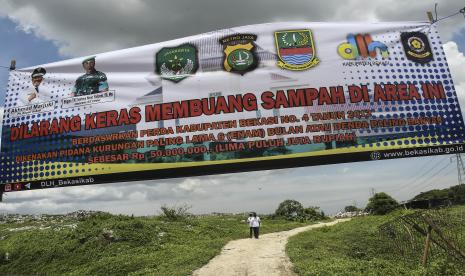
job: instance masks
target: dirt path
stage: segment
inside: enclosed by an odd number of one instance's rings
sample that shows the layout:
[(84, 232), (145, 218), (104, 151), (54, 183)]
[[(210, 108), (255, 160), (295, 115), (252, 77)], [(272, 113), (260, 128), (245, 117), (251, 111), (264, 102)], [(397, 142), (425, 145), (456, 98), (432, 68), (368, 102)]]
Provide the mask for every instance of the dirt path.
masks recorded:
[(231, 241), (223, 247), (221, 253), (214, 258), (206, 265), (198, 270), (194, 271), (193, 275), (196, 276), (241, 275), (254, 276), (291, 275), (295, 275), (292, 268), (293, 266), (285, 252), (285, 247), (289, 237), (308, 230), (325, 226), (331, 226), (340, 222), (346, 221), (349, 219), (341, 219), (326, 223), (321, 223), (297, 228), (287, 231), (265, 234), (260, 236), (260, 239), (243, 239)]

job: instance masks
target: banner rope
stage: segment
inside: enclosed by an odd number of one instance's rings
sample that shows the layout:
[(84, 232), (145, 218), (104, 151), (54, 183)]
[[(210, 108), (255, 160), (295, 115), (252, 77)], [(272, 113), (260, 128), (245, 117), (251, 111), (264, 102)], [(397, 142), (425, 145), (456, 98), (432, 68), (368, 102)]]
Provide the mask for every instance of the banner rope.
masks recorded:
[(445, 17), (435, 20), (435, 22), (434, 23), (444, 20), (459, 14), (461, 13), (464, 14), (465, 17), (465, 8), (461, 9), (460, 11)]
[(465, 7), (459, 10), (459, 11), (444, 17), (438, 19), (437, 16), (437, 8), (438, 4), (436, 2), (435, 7), (435, 17), (429, 25), (421, 29), (420, 32), (424, 32), (422, 31), (427, 30), (426, 33), (429, 33), (431, 30), (431, 26), (439, 22), (444, 20), (455, 16), (460, 14), (464, 14), (463, 15), (465, 19)]
[(461, 9), (457, 12), (441, 18), (437, 19), (437, 3), (435, 7), (436, 19), (431, 23), (434, 24), (438, 22), (452, 17), (457, 15), (462, 14), (464, 17), (465, 19), (465, 7)]

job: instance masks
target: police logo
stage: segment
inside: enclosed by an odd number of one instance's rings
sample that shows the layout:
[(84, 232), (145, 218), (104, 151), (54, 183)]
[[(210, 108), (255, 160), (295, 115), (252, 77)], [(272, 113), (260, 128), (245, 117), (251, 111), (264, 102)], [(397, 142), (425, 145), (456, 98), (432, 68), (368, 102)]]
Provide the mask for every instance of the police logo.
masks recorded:
[(278, 66), (284, 69), (299, 71), (308, 69), (317, 65), (320, 61), (316, 56), (315, 48), (311, 30), (290, 30), (284, 31), (275, 32), (275, 40), (278, 53)]
[(429, 42), (428, 37), (424, 33), (418, 32), (408, 32), (406, 33), (401, 33), (401, 39), (402, 43), (407, 59), (419, 63), (427, 63), (433, 60), (433, 54)]
[(220, 42), (223, 46), (224, 59), (223, 63), (223, 67), (225, 71), (236, 73), (243, 75), (248, 72), (254, 70), (258, 65), (258, 59), (255, 50), (256, 48), (254, 42), (258, 36), (250, 34), (236, 34), (220, 39)]
[(198, 63), (198, 55), (196, 47), (190, 44), (184, 44), (177, 47), (166, 47), (157, 52), (156, 57), (156, 72), (164, 79), (172, 81), (176, 83), (179, 82), (189, 76), (195, 74), (199, 66)]

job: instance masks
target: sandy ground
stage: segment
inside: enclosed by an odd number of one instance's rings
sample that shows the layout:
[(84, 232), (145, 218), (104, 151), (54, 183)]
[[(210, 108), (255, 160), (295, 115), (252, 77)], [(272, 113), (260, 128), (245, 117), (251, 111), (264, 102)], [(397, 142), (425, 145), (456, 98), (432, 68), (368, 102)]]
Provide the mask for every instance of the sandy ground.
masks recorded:
[(297, 228), (287, 231), (273, 233), (261, 235), (259, 239), (243, 239), (231, 241), (223, 247), (221, 253), (214, 258), (206, 265), (193, 273), (194, 276), (209, 276), (246, 275), (248, 276), (297, 275), (293, 270), (293, 266), (285, 252), (285, 248), (288, 238), (301, 232), (325, 226), (331, 226), (340, 222), (346, 221), (349, 219), (340, 219), (332, 222), (316, 224)]

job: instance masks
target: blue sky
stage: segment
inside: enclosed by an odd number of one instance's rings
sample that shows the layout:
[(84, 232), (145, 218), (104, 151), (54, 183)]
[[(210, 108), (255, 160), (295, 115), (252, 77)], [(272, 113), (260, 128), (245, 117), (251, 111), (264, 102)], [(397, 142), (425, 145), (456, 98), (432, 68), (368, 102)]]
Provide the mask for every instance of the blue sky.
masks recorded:
[[(48, 63), (54, 61), (61, 60), (68, 57), (59, 54), (56, 45), (50, 41), (39, 38), (31, 32), (27, 33), (9, 18), (4, 17), (0, 17), (0, 35), (1, 39), (0, 46), (0, 65), (3, 66), (9, 67), (11, 59), (16, 59), (17, 64), (17, 68), (22, 68), (40, 64)], [(0, 86), (1, 90), (0, 95), (0, 102), (3, 106), (5, 96), (9, 70), (2, 67), (0, 69)]]
[[(434, 8), (434, 1), (410, 1), (398, 0), (361, 2), (357, 0), (344, 1), (344, 6), (337, 0), (315, 1), (292, 0), (286, 1), (268, 0), (266, 4), (243, 0), (234, 1), (200, 0), (188, 5), (183, 1), (145, 1), (141, 0), (113, 1), (108, 0), (52, 1), (0, 0), (0, 66), (9, 66), (11, 59), (16, 58), (18, 69), (60, 60), (157, 42), (234, 26), (279, 21), (425, 21), (425, 11)], [(81, 187), (62, 188), (6, 194), (4, 203), (0, 203), (0, 212), (25, 213), (62, 213), (82, 209), (100, 210), (118, 213), (146, 215), (155, 213), (160, 206), (187, 203), (192, 205), (195, 213), (256, 211), (270, 214), (285, 198), (297, 199), (305, 205), (321, 206), (327, 213), (335, 213), (346, 205), (353, 204), (364, 207), (372, 189), (389, 192), (398, 200), (406, 200), (422, 191), (434, 188), (444, 188), (457, 184), (457, 173), (453, 155), (322, 166), (270, 171), (166, 180), (111, 184)], [(459, 16), (440, 22), (440, 30), (459, 97), (464, 98), (465, 90), (465, 19)], [(463, 7), (463, 1), (451, 0), (440, 4), (440, 17), (450, 14)], [(0, 67), (0, 104), (4, 101), (8, 70)], [(239, 7), (246, 7), (239, 16), (232, 16), (224, 11), (235, 10)]]
[(458, 46), (459, 51), (463, 53), (464, 51), (465, 53), (465, 29), (462, 29), (461, 31), (453, 35), (452, 41), (456, 42)]

